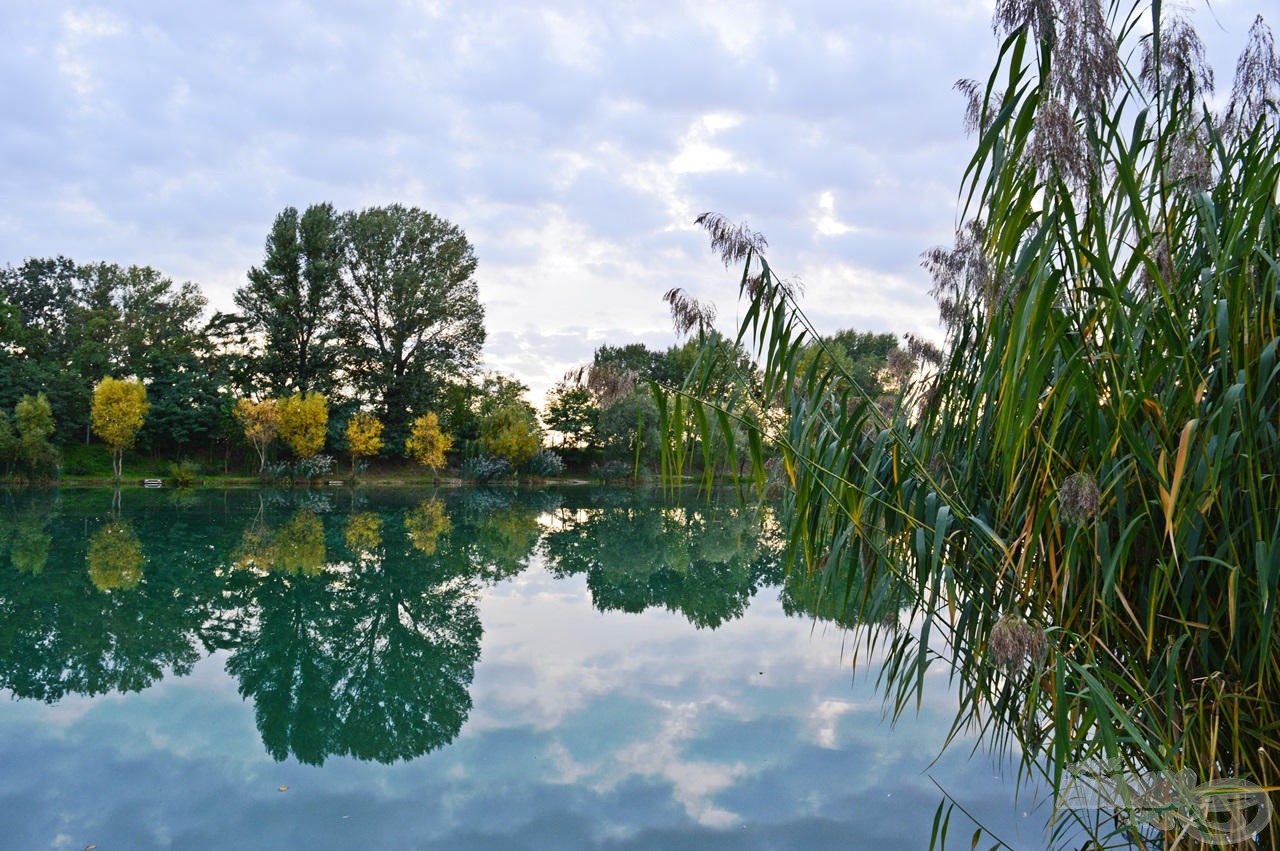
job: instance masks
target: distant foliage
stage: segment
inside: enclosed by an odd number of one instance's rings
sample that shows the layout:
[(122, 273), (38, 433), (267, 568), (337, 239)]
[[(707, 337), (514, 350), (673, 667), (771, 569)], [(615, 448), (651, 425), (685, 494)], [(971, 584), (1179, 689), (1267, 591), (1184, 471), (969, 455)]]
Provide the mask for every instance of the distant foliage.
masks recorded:
[(590, 471), (592, 478), (607, 484), (624, 480), (633, 474), (634, 467), (618, 460), (615, 460), (592, 466)]
[(7, 412), (0, 410), (0, 475), (8, 475), (12, 473), (19, 457), (20, 441), (17, 433)]

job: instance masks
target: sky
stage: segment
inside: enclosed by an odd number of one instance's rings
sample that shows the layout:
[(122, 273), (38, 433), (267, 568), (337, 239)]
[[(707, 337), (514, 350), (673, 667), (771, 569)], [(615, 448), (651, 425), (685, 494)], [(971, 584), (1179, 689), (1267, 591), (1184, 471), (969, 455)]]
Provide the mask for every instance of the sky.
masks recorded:
[[(803, 286), (803, 306), (818, 327), (941, 336), (920, 254), (953, 238), (961, 177), (973, 143), (962, 131), (963, 101), (951, 88), (957, 78), (986, 78), (997, 51), (989, 0), (517, 3), (435, 0), (351, 2), (64, 2), (60, 0), (0, 0), (6, 47), (0, 54), (0, 265), (46, 256), (153, 266), (174, 279), (199, 283), (213, 309), (228, 310), (248, 268), (262, 262), (265, 236), (280, 210), (327, 201), (344, 211), (399, 202), (429, 210), (461, 227), (476, 248), (478, 289), (486, 311), (485, 365), (529, 384), (532, 400), (603, 344), (676, 342), (662, 294), (674, 286), (719, 306), (723, 330), (735, 331), (737, 273), (722, 268), (693, 219), (713, 210), (765, 234), (774, 270)], [(1229, 91), (1235, 57), (1263, 0), (1219, 0), (1184, 7), (1208, 45), (1222, 91)]]

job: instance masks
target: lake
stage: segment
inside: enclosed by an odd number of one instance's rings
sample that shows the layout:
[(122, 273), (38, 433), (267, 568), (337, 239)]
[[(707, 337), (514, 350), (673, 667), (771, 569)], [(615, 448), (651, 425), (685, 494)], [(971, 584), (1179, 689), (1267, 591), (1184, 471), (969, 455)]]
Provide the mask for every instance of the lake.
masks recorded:
[[(962, 735), (938, 758), (957, 703), (939, 666), (920, 711), (890, 725), (875, 686), (878, 661), (864, 635), (903, 627), (891, 605), (876, 625), (854, 624), (829, 595), (783, 569), (773, 518), (730, 497), (704, 498), (585, 487), (554, 490), (123, 490), (0, 491), (0, 715), (0, 846), (15, 848), (343, 848), (366, 847), (926, 848), (942, 789), (1014, 848), (1043, 848), (1048, 808), (1015, 782), (1017, 762), (990, 756)], [(971, 831), (956, 815), (951, 836), (967, 849)]]

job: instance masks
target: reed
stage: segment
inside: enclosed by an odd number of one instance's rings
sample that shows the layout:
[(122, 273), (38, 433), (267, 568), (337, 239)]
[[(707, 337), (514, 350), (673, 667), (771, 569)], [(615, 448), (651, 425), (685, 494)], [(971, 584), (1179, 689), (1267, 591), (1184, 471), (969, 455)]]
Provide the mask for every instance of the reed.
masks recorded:
[[(914, 629), (894, 633), (881, 678), (895, 713), (919, 703), (928, 667), (948, 664), (961, 694), (954, 732), (976, 729), (998, 744), (1017, 744), (1026, 772), (1046, 772), (1056, 792), (1065, 789), (1070, 768), (1092, 760), (1140, 774), (1189, 772), (1197, 784), (1247, 780), (1266, 788), (1280, 810), (1280, 644), (1275, 623), (1280, 594), (1280, 210), (1280, 141), (1277, 132), (1280, 66), (1261, 18), (1251, 32), (1227, 110), (1215, 115), (1205, 103), (1213, 82), (1193, 29), (1155, 4), (1130, 7), (1064, 0), (1001, 1), (996, 9), (1000, 56), (986, 84), (962, 81), (977, 142), (960, 195), (963, 225), (955, 247), (926, 255), (948, 330), (946, 351), (903, 390), (893, 411), (883, 411), (832, 358), (800, 358), (819, 336), (764, 256), (764, 240), (711, 215), (701, 218), (727, 265), (742, 263), (740, 342), (754, 351), (760, 370), (749, 401), (727, 410), (700, 392), (714, 365), (710, 353), (678, 392), (658, 392), (669, 439), (663, 469), (679, 473), (694, 435), (706, 447), (712, 431), (746, 430), (753, 486), (763, 494), (774, 457), (780, 460), (789, 569), (820, 573), (854, 605), (874, 605), (865, 591), (887, 576), (912, 588)], [(1100, 844), (1192, 847), (1210, 826), (1191, 809), (1173, 807), (1143, 827), (1104, 817), (1058, 821), (1055, 842), (1083, 825)], [(1264, 848), (1280, 846), (1279, 817), (1256, 837)], [(934, 836), (944, 839), (952, 812), (940, 807)]]

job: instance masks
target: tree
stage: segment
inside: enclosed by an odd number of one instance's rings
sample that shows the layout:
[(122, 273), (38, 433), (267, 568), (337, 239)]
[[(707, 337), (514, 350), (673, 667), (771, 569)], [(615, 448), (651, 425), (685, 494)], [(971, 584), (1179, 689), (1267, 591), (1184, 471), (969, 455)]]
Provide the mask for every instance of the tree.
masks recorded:
[(352, 456), (352, 475), (356, 475), (356, 465), (358, 457), (370, 457), (380, 452), (383, 446), (382, 434), (384, 428), (382, 422), (373, 414), (358, 410), (348, 421), (346, 429), (346, 438), (349, 450)]
[(490, 416), (502, 408), (512, 404), (528, 407), (527, 395), (530, 388), (519, 380), (495, 371), (485, 372), (479, 384), (475, 407), (478, 418), (482, 420)]
[(204, 352), (190, 351), (155, 355), (148, 367), (147, 393), (151, 406), (138, 439), (139, 444), (152, 450), (174, 455), (209, 446), (222, 437), (221, 414), (230, 388), (220, 382), (216, 357), (206, 347)]
[(76, 315), (77, 266), (65, 256), (52, 259), (28, 259), (20, 267), (6, 267), (0, 275), (0, 301), (5, 303), (0, 353), (0, 407), (11, 409), (24, 395), (43, 394), (50, 405), (54, 423), (61, 431), (60, 439), (70, 439), (87, 424), (88, 388), (73, 369), (68, 369), (77, 333), (83, 326)]
[[(855, 398), (861, 399), (864, 395), (872, 400), (889, 400), (900, 383), (896, 368), (906, 355), (898, 346), (897, 339), (892, 333), (861, 332), (851, 329), (845, 329), (808, 344), (797, 363), (797, 376), (807, 375), (817, 365), (817, 369), (832, 370), (839, 376), (834, 386), (838, 389), (853, 389)], [(914, 360), (910, 366), (914, 372)]]
[(58, 453), (50, 441), (56, 429), (50, 402), (43, 392), (33, 396), (24, 396), (15, 407), (14, 419), (18, 441), (18, 460), (29, 475), (39, 477), (48, 475), (56, 469), (58, 461)]
[(429, 412), (413, 420), (410, 434), (406, 442), (406, 454), (421, 465), (430, 468), (434, 475), (445, 463), (445, 453), (453, 446), (453, 438), (441, 431), (437, 415)]
[(309, 458), (321, 450), (325, 443), (329, 413), (327, 400), (322, 394), (315, 392), (294, 394), (280, 401), (278, 405), (279, 433), (298, 459)]
[(606, 457), (615, 460), (633, 461), (638, 457), (645, 464), (656, 461), (661, 445), (661, 439), (659, 427), (660, 413), (648, 390), (635, 390), (603, 409), (599, 419), (599, 438), (604, 447)]
[(448, 380), (474, 371), (484, 339), (483, 312), (473, 275), (477, 264), (473, 250), (462, 229), (424, 210), (393, 205), (342, 215), (343, 264), (340, 291), (344, 311), (338, 326), (345, 346), (344, 361), (352, 381), (364, 398), (376, 400), (393, 449), (403, 444), (411, 411), (431, 408)]
[(279, 432), (280, 421), (279, 406), (275, 399), (265, 399), (259, 402), (254, 402), (247, 398), (241, 398), (235, 404), (234, 413), (243, 428), (245, 439), (258, 453), (260, 460), (259, 474), (265, 469), (265, 461), (266, 449)]
[(342, 252), (338, 232), (339, 219), (330, 203), (310, 205), (300, 217), (295, 207), (288, 207), (277, 216), (265, 244), (263, 266), (249, 269), (248, 283), (233, 296), (250, 331), (261, 336), (261, 349), (254, 362), (263, 383), (276, 394), (310, 391), (332, 393), (339, 352), (335, 344), (333, 325), (337, 312), (336, 301)]
[(600, 345), (593, 354), (593, 367), (619, 374), (629, 374), (640, 378), (678, 384), (683, 375), (675, 375), (666, 362), (663, 352), (650, 349), (643, 343), (638, 342), (620, 346)]
[(19, 458), (20, 444), (19, 436), (14, 429), (12, 421), (5, 411), (0, 410), (0, 474), (9, 474)]
[(146, 389), (139, 381), (127, 381), (106, 377), (98, 384), (92, 396), (91, 420), (94, 433), (106, 443), (111, 453), (114, 477), (118, 480), (122, 475), (122, 458), (125, 451), (132, 447), (149, 409)]
[(541, 447), (541, 435), (536, 419), (536, 414), (528, 404), (522, 402), (505, 405), (484, 419), (481, 426), (481, 441), (486, 451), (498, 457), (507, 459), (513, 466), (519, 466), (534, 456)]
[(599, 407), (588, 389), (562, 381), (553, 387), (549, 395), (545, 410), (544, 422), (548, 428), (561, 434), (561, 444), (577, 448), (591, 445), (595, 442), (600, 413)]

